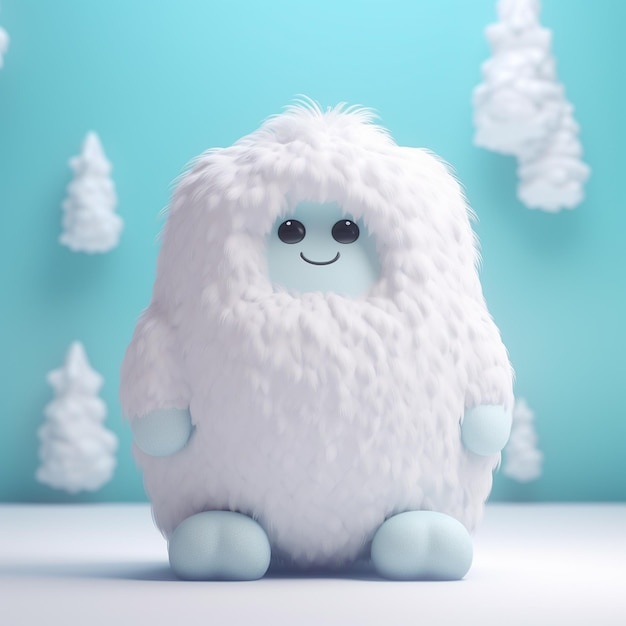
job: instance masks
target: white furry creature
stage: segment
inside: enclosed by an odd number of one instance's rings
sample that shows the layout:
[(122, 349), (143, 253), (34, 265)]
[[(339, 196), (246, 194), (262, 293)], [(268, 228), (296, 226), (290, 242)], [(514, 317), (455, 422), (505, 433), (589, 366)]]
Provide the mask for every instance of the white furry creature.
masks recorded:
[(193, 579), (250, 579), (262, 576), (272, 561), (300, 568), (341, 567), (365, 557), (381, 575), (397, 579), (459, 579), (469, 570), (473, 554), (470, 533), (478, 522), (511, 427), (512, 370), (498, 330), (487, 309), (479, 280), (477, 243), (470, 224), (471, 213), (458, 183), (441, 161), (425, 150), (398, 146), (367, 109), (341, 106), (323, 111), (312, 102), (292, 106), (228, 148), (210, 150), (199, 157), (174, 192), (163, 236), (152, 300), (139, 321), (122, 366), (121, 403), (134, 431), (134, 454), (142, 471), (156, 522), (169, 541), (170, 562), (178, 577)]

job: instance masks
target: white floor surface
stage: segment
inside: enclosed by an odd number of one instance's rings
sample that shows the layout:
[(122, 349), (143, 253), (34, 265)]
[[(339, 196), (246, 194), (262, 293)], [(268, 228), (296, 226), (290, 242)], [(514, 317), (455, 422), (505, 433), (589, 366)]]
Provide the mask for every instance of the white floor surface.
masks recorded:
[(154, 527), (148, 505), (92, 505), (88, 506), (0, 505), (0, 625), (5, 626), (102, 626), (174, 626), (243, 624), (261, 625), (432, 625), (449, 624), (491, 626), (526, 625), (626, 626), (626, 504), (600, 505), (518, 505), (491, 504), (487, 507), (485, 518), (475, 538), (474, 565), (465, 579), (458, 582), (393, 582), (364, 577), (272, 577), (250, 583), (175, 581), (168, 568), (165, 542)]

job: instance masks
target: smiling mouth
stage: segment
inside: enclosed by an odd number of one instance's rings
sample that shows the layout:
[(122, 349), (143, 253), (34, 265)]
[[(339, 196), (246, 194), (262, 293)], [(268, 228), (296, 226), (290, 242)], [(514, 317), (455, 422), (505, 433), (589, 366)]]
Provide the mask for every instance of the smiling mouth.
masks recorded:
[(338, 251), (334, 258), (328, 261), (314, 261), (307, 258), (305, 256), (301, 251), (300, 253), (300, 257), (305, 261), (310, 264), (316, 265), (320, 266), (329, 265), (337, 261), (340, 257), (340, 253)]

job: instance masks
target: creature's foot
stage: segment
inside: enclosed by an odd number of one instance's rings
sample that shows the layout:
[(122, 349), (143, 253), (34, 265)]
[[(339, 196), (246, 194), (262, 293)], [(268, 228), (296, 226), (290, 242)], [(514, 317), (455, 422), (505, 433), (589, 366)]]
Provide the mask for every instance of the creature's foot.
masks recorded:
[(396, 515), (384, 522), (375, 534), (371, 549), (372, 562), (380, 575), (389, 579), (404, 580), (459, 580), (466, 574), (472, 563), (473, 550), (471, 538), (465, 527), (452, 517), (441, 513), (429, 511), (411, 511)]
[(196, 514), (186, 519), (174, 530), (169, 543), (169, 560), (174, 573), (180, 578), (188, 580), (253, 580), (263, 577), (269, 566), (271, 553), (269, 541), (265, 532), (258, 523), (243, 514), (227, 511), (210, 511)]

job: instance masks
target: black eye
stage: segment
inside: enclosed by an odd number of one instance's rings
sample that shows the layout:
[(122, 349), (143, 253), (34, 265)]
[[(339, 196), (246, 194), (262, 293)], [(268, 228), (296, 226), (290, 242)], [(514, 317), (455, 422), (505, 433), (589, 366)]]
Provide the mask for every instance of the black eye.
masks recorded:
[(347, 244), (352, 243), (358, 239), (360, 232), (357, 224), (349, 220), (341, 220), (336, 222), (332, 229), (332, 236), (338, 243)]
[(280, 225), (278, 229), (278, 236), (283, 243), (290, 244), (294, 244), (303, 240), (305, 236), (306, 232), (304, 225), (300, 222), (296, 220), (287, 220)]

